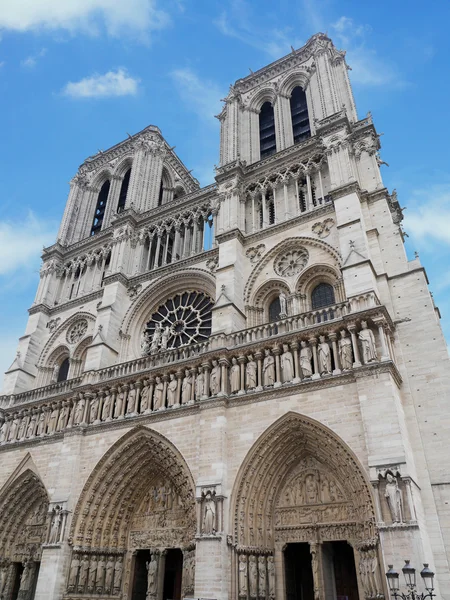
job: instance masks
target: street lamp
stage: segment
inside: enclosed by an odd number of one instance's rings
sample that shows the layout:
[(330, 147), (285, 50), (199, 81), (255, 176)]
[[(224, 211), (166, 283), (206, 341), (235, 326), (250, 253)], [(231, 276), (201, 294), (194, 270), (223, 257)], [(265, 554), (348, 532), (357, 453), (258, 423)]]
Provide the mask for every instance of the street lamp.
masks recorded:
[(395, 600), (424, 600), (428, 598), (431, 599), (437, 596), (433, 594), (434, 588), (434, 573), (429, 569), (429, 565), (425, 563), (424, 567), (420, 573), (427, 593), (419, 593), (416, 589), (416, 572), (415, 568), (411, 566), (409, 560), (405, 560), (405, 564), (402, 569), (408, 591), (406, 594), (400, 592), (399, 581), (399, 574), (394, 570), (393, 565), (388, 565), (388, 570), (386, 574), (389, 590)]

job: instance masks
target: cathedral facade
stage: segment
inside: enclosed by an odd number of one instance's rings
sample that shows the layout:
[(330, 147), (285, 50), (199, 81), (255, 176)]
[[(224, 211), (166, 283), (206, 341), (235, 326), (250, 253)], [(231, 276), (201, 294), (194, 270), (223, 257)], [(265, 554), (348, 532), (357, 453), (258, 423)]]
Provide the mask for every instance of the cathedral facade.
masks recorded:
[(220, 160), (214, 184), (202, 189), (154, 125), (83, 162), (73, 180), (56, 243), (44, 251), (39, 287), (0, 398), (0, 598), (4, 600), (179, 600), (186, 597), (225, 600), (370, 600), (389, 598), (385, 573), (391, 563), (399, 570), (407, 558), (419, 571), (425, 561), (434, 570), (438, 598), (450, 599), (450, 457), (449, 360), (437, 312), (420, 259), (407, 260), (403, 244), (402, 213), (396, 194), (385, 189), (380, 173), (379, 138), (371, 117), (357, 118), (345, 57), (325, 34), (316, 34), (305, 46), (231, 85), (221, 113)]

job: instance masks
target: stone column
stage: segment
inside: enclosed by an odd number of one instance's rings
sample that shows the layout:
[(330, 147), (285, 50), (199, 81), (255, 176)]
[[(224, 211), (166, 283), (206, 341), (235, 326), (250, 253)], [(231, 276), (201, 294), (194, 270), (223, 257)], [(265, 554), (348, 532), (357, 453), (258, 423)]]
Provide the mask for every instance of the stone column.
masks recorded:
[(229, 363), (226, 358), (220, 358), (219, 363), (221, 370), (220, 395), (222, 396), (226, 396), (228, 392), (228, 373)]
[(181, 402), (180, 403), (181, 393), (183, 375), (183, 371), (179, 369), (176, 373), (177, 383), (176, 397), (176, 401), (174, 406), (179, 406)]
[(263, 223), (263, 228), (266, 228), (268, 224), (267, 219), (267, 213), (266, 198), (266, 194), (265, 189), (262, 193), (262, 197), (261, 201), (262, 205)]
[(238, 362), (240, 366), (240, 388), (238, 392), (238, 396), (239, 395), (245, 394), (245, 375), (246, 361), (246, 357), (242, 355), (238, 357)]
[(314, 591), (314, 600), (325, 600), (324, 593), (324, 589), (322, 567), (322, 551), (321, 544), (314, 542), (310, 542), (311, 564), (312, 568)]
[(381, 344), (382, 352), (381, 361), (389, 361), (390, 359), (389, 353), (386, 342), (385, 331), (384, 332), (385, 318), (372, 318), (373, 322), (378, 328), (379, 337)]
[(209, 362), (201, 363), (204, 370), (205, 381), (204, 384), (204, 394), (203, 398), (205, 399), (209, 397), (210, 393), (210, 366)]
[(330, 333), (328, 337), (329, 337), (329, 339), (332, 343), (332, 350), (335, 368), (333, 372), (336, 375), (341, 373), (340, 365), (339, 360), (339, 355), (337, 347), (337, 334), (335, 333)]
[(361, 365), (359, 350), (358, 343), (356, 335), (356, 326), (354, 325), (348, 325), (348, 327), (347, 328), (351, 335), (351, 337), (353, 352), (354, 360), (353, 367), (360, 367)]
[(275, 376), (274, 389), (275, 387), (279, 387), (282, 385), (281, 376), (280, 352), (280, 348), (279, 346), (275, 346), (272, 351), (274, 356), (275, 356)]
[(302, 376), (299, 361), (298, 348), (299, 346), (297, 341), (295, 341), (291, 343), (291, 348), (293, 353), (294, 365), (294, 376), (293, 383), (297, 383), (301, 381)]
[(261, 391), (263, 390), (262, 379), (262, 353), (258, 351), (258, 352), (255, 353), (255, 357), (257, 360), (257, 386), (256, 391)]
[(317, 339), (313, 337), (312, 337), (308, 340), (312, 349), (313, 357), (313, 366), (314, 372), (312, 376), (312, 379), (316, 379), (320, 378), (320, 374), (318, 365), (317, 344)]

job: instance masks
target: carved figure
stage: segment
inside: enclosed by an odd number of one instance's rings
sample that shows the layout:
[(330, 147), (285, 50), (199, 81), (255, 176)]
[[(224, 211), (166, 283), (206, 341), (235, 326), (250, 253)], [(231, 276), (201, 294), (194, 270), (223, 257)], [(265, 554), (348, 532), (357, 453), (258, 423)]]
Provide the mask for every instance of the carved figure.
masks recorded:
[(127, 398), (127, 414), (135, 414), (136, 412), (136, 406), (137, 390), (134, 385), (135, 384), (130, 384), (130, 387)]
[(170, 379), (168, 384), (167, 391), (167, 402), (168, 406), (173, 406), (176, 402), (176, 394), (178, 386), (178, 382), (175, 377), (175, 376), (172, 372), (169, 376)]
[(246, 386), (247, 390), (255, 389), (257, 386), (257, 363), (253, 360), (253, 356), (249, 355), (247, 359), (248, 361), (246, 367)]
[(265, 357), (263, 363), (263, 386), (272, 386), (275, 381), (275, 364), (274, 357), (270, 354), (270, 350), (266, 349), (265, 352)]
[(362, 330), (358, 334), (359, 339), (361, 340), (362, 348), (363, 360), (364, 364), (370, 363), (378, 360), (376, 349), (376, 345), (374, 335), (372, 331), (368, 328), (366, 320), (361, 322)]
[(205, 388), (205, 379), (203, 371), (201, 367), (198, 367), (198, 373), (196, 378), (195, 387), (195, 396), (197, 401), (201, 399), (203, 397)]
[(48, 433), (54, 433), (56, 430), (58, 414), (58, 410), (57, 405), (53, 405), (52, 408), (52, 412), (51, 412), (47, 428)]
[(396, 522), (400, 523), (403, 522), (402, 497), (402, 494), (400, 489), (399, 489), (397, 477), (396, 477), (391, 473), (387, 471), (386, 478), (386, 482), (385, 495), (390, 511), (392, 520), (395, 524)]
[(267, 589), (266, 566), (266, 560), (264, 556), (258, 556), (258, 589), (260, 598), (266, 598)]
[(63, 404), (60, 410), (56, 428), (56, 431), (61, 431), (65, 428), (66, 424), (67, 407)]
[(44, 411), (42, 411), (39, 416), (39, 419), (37, 429), (37, 435), (40, 436), (44, 434), (45, 430), (45, 422), (46, 416)]
[(114, 412), (114, 418), (118, 418), (122, 413), (124, 398), (125, 393), (123, 388), (118, 388), (118, 393), (116, 397)]
[(301, 368), (304, 378), (309, 378), (312, 376), (313, 372), (311, 361), (312, 359), (312, 352), (311, 348), (307, 345), (306, 341), (301, 341), (300, 360), (300, 364)]
[(306, 502), (309, 504), (316, 504), (319, 499), (319, 490), (317, 481), (315, 475), (310, 474), (305, 477), (305, 488)]
[(122, 557), (118, 557), (115, 564), (114, 571), (114, 579), (113, 588), (114, 594), (118, 594), (120, 590), (121, 586), (123, 569), (123, 559)]
[(293, 356), (289, 349), (289, 347), (287, 344), (283, 344), (283, 353), (281, 356), (281, 364), (282, 380), (284, 383), (293, 381), (294, 375)]
[(247, 597), (248, 590), (247, 579), (247, 559), (245, 555), (240, 555), (239, 558), (239, 597)]
[(217, 360), (213, 360), (211, 365), (213, 365), (210, 376), (210, 388), (211, 396), (217, 395), (220, 391), (220, 384), (221, 380), (220, 373), (220, 367), (218, 364)]
[(192, 595), (194, 589), (194, 585), (195, 577), (194, 573), (195, 569), (195, 557), (194, 552), (188, 552), (183, 562), (184, 566), (183, 589), (185, 594), (191, 593)]
[(0, 598), (3, 598), (3, 595), (6, 587), (8, 576), (8, 570), (9, 566), (7, 562), (6, 561), (1, 565), (0, 572)]
[(156, 376), (155, 383), (154, 395), (153, 404), (153, 410), (158, 410), (162, 408), (163, 408), (163, 397), (164, 385), (161, 380), (160, 376)]
[(78, 584), (78, 592), (82, 594), (84, 590), (88, 580), (89, 568), (89, 559), (88, 555), (84, 555), (80, 566), (80, 576)]
[(162, 333), (161, 324), (156, 324), (151, 343), (150, 353), (156, 353), (159, 347)]
[(16, 413), (13, 417), (10, 428), (8, 436), (8, 441), (13, 441), (15, 440), (18, 427), (18, 417)]
[(53, 510), (53, 512), (50, 529), (49, 538), (49, 543), (54, 544), (58, 543), (60, 538), (60, 531), (62, 523), (62, 512), (59, 506), (56, 506)]
[(101, 420), (104, 421), (108, 418), (109, 418), (111, 405), (112, 397), (110, 393), (108, 392), (104, 399), (103, 405), (102, 407)]
[(25, 432), (26, 421), (26, 417), (22, 417), (20, 421), (20, 424), (18, 428), (17, 439), (17, 440), (21, 440), (24, 436)]
[(113, 590), (111, 590), (113, 582), (114, 572), (114, 558), (113, 556), (109, 556), (105, 567), (105, 581), (104, 590), (107, 594), (111, 592)]
[(5, 419), (5, 422), (4, 420), (0, 429), (0, 443), (2, 443), (6, 441), (6, 431), (8, 423)]
[(88, 586), (87, 590), (91, 593), (94, 591), (95, 587), (96, 576), (97, 570), (97, 566), (98, 560), (96, 554), (91, 557), (89, 568)]
[(32, 563), (30, 561), (26, 561), (24, 564), (24, 569), (21, 575), (20, 584), (20, 591), (28, 591), (30, 587), (32, 570), (31, 571), (31, 567)]
[(85, 400), (84, 398), (80, 398), (77, 404), (75, 411), (74, 421), (75, 425), (79, 425), (81, 422), (83, 418), (84, 411), (85, 405)]
[(215, 500), (210, 490), (208, 490), (204, 498), (203, 509), (203, 533), (208, 534), (215, 534), (216, 505)]
[(99, 403), (99, 401), (98, 397), (94, 397), (91, 401), (90, 405), (89, 414), (89, 423), (94, 423), (95, 420), (96, 422)]
[(106, 562), (104, 556), (100, 556), (98, 562), (96, 572), (96, 589), (97, 593), (101, 593), (103, 590), (103, 582), (105, 571)]
[(319, 337), (320, 342), (318, 346), (318, 351), (319, 371), (321, 375), (331, 374), (332, 371), (331, 366), (331, 353), (329, 345), (325, 340), (324, 335)]
[(80, 568), (80, 561), (79, 557), (76, 553), (72, 558), (69, 577), (68, 587), (68, 591), (75, 591), (78, 575)]
[(192, 385), (192, 378), (189, 370), (187, 368), (185, 371), (185, 376), (183, 379), (182, 383), (181, 400), (182, 404), (186, 404), (191, 401)]
[(274, 556), (268, 556), (267, 561), (268, 582), (269, 592), (269, 600), (275, 600), (275, 571)]
[[(33, 435), (37, 417), (36, 414), (33, 414), (28, 424), (25, 437), (28, 439), (29, 438)], [(2, 440), (2, 436), (0, 432), (0, 443)]]
[(52, 370), (51, 382), (54, 383), (55, 383), (58, 381), (58, 377), (60, 368), (60, 365), (56, 364), (55, 364)]
[(367, 567), (368, 577), (372, 591), (372, 597), (381, 597), (382, 591), (382, 587), (379, 578), (378, 562), (377, 551), (374, 547), (368, 551), (367, 562)]
[(230, 389), (231, 393), (237, 393), (240, 389), (240, 367), (238, 363), (236, 358), (232, 357), (232, 365), (230, 371)]
[(317, 544), (310, 544), (310, 548), (312, 568), (313, 577), (314, 593), (314, 600), (320, 600), (319, 575), (319, 560)]
[(342, 329), (340, 333), (341, 337), (339, 341), (339, 354), (342, 370), (346, 371), (351, 369), (353, 365), (353, 361), (352, 344), (351, 340), (346, 335), (346, 331)]
[(157, 574), (158, 566), (157, 557), (153, 554), (150, 561), (146, 564), (148, 573), (147, 578), (147, 598), (149, 599), (155, 596), (157, 592)]
[(144, 331), (141, 336), (140, 344), (141, 352), (142, 356), (145, 356), (149, 354), (151, 347), (151, 341), (149, 333), (146, 329)]
[(279, 318), (283, 318), (287, 316), (287, 297), (285, 293), (281, 290), (279, 294), (280, 310)]
[(250, 598), (257, 598), (257, 587), (258, 573), (257, 560), (256, 556), (251, 555), (249, 558), (249, 563), (248, 567), (249, 571), (249, 578)]
[(170, 330), (169, 326), (166, 326), (162, 332), (161, 335), (160, 346), (160, 350), (165, 350), (167, 349), (168, 341), (170, 334)]
[(141, 414), (148, 410), (149, 406), (149, 393), (148, 380), (145, 380), (144, 383), (143, 387), (141, 391), (140, 400), (140, 412)]

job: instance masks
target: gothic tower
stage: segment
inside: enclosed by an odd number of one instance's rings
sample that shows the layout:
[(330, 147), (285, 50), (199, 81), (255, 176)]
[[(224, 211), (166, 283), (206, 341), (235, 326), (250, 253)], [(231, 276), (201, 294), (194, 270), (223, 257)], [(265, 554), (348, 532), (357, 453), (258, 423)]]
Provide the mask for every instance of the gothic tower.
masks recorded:
[(215, 183), (202, 189), (154, 125), (83, 162), (73, 180), (56, 244), (44, 250), (39, 288), (0, 399), (0, 594), (1, 599), (80, 600), (84, 598), (158, 600), (204, 597), (220, 600), (324, 600), (340, 597), (357, 600), (388, 599), (385, 571), (408, 557), (416, 567), (427, 561), (436, 573), (435, 586), (443, 599), (450, 598), (448, 503), (450, 499), (449, 385), (447, 348), (420, 259), (408, 260), (403, 247), (402, 214), (396, 194), (385, 189), (380, 172), (379, 137), (370, 116), (358, 119), (344, 56), (325, 34), (316, 34), (306, 45), (230, 86), (221, 114), (220, 159)]

